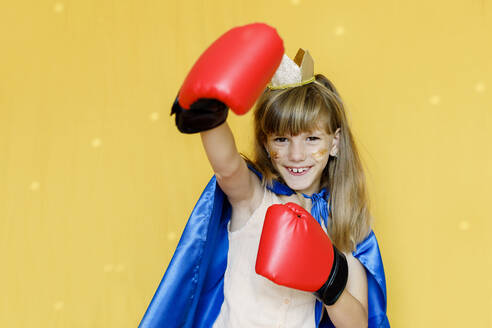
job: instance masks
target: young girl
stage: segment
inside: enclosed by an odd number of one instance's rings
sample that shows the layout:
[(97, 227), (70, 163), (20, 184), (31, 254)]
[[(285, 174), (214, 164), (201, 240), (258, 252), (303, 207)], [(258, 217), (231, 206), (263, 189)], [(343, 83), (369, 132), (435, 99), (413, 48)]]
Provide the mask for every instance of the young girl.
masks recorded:
[[(173, 109), (178, 127), (186, 132), (200, 132), (203, 145), (215, 175), (203, 193), (192, 214), (173, 258), (140, 327), (364, 327), (390, 327), (386, 315), (386, 295), (384, 273), (376, 239), (370, 227), (370, 218), (363, 171), (339, 93), (328, 79), (319, 74), (314, 77), (312, 60), (307, 52), (300, 51), (293, 62), (285, 56), (271, 82), (258, 100), (254, 114), (255, 144), (253, 160), (244, 159), (237, 151), (232, 133), (225, 119), (227, 107), (236, 108), (241, 106), (230, 105), (229, 95), (207, 91), (192, 91), (201, 94), (188, 111), (181, 109), (181, 97), (186, 97), (186, 81)], [(318, 231), (303, 231), (303, 237), (293, 237), (281, 226), (267, 232), (267, 220), (277, 220), (279, 215), (268, 210), (273, 204), (298, 204), (281, 206), (282, 216), (296, 214), (295, 220), (302, 217), (316, 223), (314, 229), (322, 231), (322, 240), (316, 242), (313, 252), (302, 253), (298, 260), (295, 255), (319, 237)], [(226, 34), (208, 50), (195, 65), (213, 66), (199, 62), (208, 56), (224, 58), (220, 40), (229, 47), (238, 36), (228, 39)], [(271, 45), (271, 31), (260, 24), (241, 27), (240, 33), (253, 34), (255, 43), (265, 35)], [(327, 271), (320, 273), (323, 280), (317, 292), (304, 287), (319, 271), (320, 263), (330, 262)], [(282, 249), (269, 252), (260, 249), (275, 239)], [(242, 74), (236, 74), (237, 68), (227, 67), (225, 77), (232, 72), (242, 80), (249, 80)], [(292, 264), (282, 267), (277, 264), (285, 260)], [(232, 83), (221, 75), (220, 81)], [(270, 66), (277, 68), (276, 58)], [(186, 80), (193, 79), (192, 71)], [(302, 272), (293, 279), (294, 272)], [(246, 75), (252, 67), (247, 65)], [(297, 227), (292, 235), (299, 234)], [(238, 53), (245, 53), (244, 46)]]

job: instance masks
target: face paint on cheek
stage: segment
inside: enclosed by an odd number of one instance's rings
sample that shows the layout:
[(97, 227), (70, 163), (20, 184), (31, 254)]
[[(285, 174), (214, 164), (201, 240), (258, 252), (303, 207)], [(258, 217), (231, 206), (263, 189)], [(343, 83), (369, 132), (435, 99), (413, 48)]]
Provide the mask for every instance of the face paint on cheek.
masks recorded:
[(322, 149), (318, 151), (312, 153), (313, 158), (317, 161), (321, 161), (326, 154), (328, 153), (328, 149)]
[(277, 152), (273, 151), (270, 153), (271, 158), (273, 159), (277, 159), (279, 158), (279, 154)]

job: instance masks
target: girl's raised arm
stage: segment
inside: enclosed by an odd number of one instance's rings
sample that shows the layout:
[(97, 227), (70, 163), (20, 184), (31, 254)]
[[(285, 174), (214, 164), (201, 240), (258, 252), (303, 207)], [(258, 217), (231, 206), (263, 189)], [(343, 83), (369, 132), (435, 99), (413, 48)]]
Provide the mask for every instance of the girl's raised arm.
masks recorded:
[(176, 124), (179, 130), (184, 133), (194, 133), (201, 132), (202, 141), (209, 160), (217, 177), (217, 181), (228, 197), (233, 206), (251, 198), (254, 191), (253, 186), (254, 176), (249, 171), (245, 162), (237, 151), (232, 133), (225, 122), (229, 108), (237, 114), (244, 114), (252, 107), (272, 77), (280, 63), (284, 52), (283, 43), (274, 28), (264, 24), (257, 23), (231, 29), (214, 42), (200, 57), (190, 71), (183, 84), (173, 107), (172, 114), (176, 114)]
[(201, 133), (202, 142), (208, 158), (217, 178), (217, 181), (233, 206), (244, 201), (251, 199), (253, 195), (255, 179), (257, 180), (249, 170), (244, 160), (238, 152), (235, 143), (232, 133), (227, 123), (225, 123), (213, 129)]

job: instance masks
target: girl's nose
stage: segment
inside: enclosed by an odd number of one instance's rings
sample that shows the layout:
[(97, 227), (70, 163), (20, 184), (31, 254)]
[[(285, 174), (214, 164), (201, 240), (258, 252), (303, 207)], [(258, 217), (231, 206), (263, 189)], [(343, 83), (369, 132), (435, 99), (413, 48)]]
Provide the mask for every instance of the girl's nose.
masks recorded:
[(301, 143), (296, 142), (292, 142), (290, 145), (289, 150), (289, 160), (297, 162), (302, 161), (304, 161), (306, 157), (306, 151), (305, 146)]

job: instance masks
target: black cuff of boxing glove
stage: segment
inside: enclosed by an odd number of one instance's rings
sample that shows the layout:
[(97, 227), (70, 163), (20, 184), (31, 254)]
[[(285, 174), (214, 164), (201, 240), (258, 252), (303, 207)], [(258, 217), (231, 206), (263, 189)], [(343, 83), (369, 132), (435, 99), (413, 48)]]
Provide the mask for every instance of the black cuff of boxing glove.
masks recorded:
[(342, 293), (345, 288), (347, 282), (348, 276), (348, 268), (347, 261), (344, 254), (337, 250), (335, 246), (333, 246), (334, 252), (334, 259), (332, 269), (329, 276), (327, 281), (325, 283), (319, 290), (314, 293), (316, 297), (320, 299), (324, 304), (329, 305), (333, 305), (338, 299)]
[(228, 112), (227, 106), (223, 103), (215, 99), (208, 99), (204, 98), (198, 100), (191, 105), (189, 109), (183, 109), (178, 102), (178, 98), (177, 96), (172, 107), (171, 115), (175, 114), (175, 120), (178, 130), (183, 133), (189, 134), (196, 133), (212, 129), (222, 124), (226, 120)]

